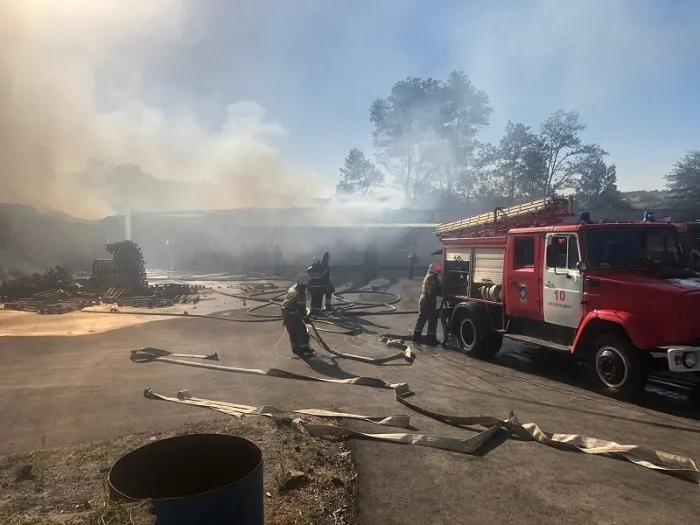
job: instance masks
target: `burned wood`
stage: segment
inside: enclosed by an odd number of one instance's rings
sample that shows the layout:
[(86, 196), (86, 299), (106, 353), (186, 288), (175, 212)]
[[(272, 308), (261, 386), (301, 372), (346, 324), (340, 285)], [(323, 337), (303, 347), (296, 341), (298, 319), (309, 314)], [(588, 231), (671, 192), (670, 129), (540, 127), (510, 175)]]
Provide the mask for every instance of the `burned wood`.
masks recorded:
[(101, 303), (122, 306), (150, 308), (171, 306), (175, 304), (198, 303), (200, 298), (198, 294), (205, 286), (176, 283), (149, 285), (146, 279), (145, 266), (140, 248), (132, 240), (107, 245), (107, 251), (112, 254), (113, 259), (98, 259), (93, 262), (91, 276), (87, 277), (83, 274), (81, 278), (74, 278), (59, 266), (40, 274), (4, 281), (0, 287), (0, 302), (4, 303), (4, 308), (46, 314), (61, 314)]

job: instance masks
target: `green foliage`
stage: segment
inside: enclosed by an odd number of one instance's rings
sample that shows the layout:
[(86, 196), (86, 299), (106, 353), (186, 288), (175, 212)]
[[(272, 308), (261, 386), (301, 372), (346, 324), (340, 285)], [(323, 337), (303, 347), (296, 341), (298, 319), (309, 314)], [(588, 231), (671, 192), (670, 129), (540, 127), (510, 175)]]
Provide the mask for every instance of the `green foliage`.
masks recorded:
[(491, 187), (494, 194), (504, 197), (506, 204), (511, 204), (522, 197), (540, 197), (544, 192), (544, 176), (547, 166), (544, 142), (538, 135), (532, 132), (530, 127), (523, 124), (509, 121), (506, 127), (505, 134), (501, 140), (498, 147), (493, 153), (496, 165), (491, 178)]
[[(476, 204), (480, 206), (505, 205), (550, 195), (573, 192), (581, 205), (594, 209), (629, 207), (634, 203), (624, 198), (617, 188), (616, 167), (605, 163), (608, 153), (597, 144), (583, 142), (579, 134), (586, 129), (577, 111), (557, 110), (544, 120), (537, 131), (522, 123), (509, 121), (499, 142), (494, 145), (481, 142), (477, 136), (489, 122), (491, 109), (487, 95), (475, 87), (464, 72), (454, 71), (444, 79), (409, 77), (396, 83), (387, 97), (375, 99), (369, 111), (377, 166), (373, 165), (359, 149), (351, 150), (341, 171), (342, 178), (336, 189), (339, 194), (368, 194), (384, 183), (384, 174), (399, 185), (407, 201), (446, 207)], [(666, 178), (669, 191), (674, 194), (677, 205), (694, 207), (700, 200), (700, 150), (688, 154)]]
[(700, 202), (700, 150), (695, 150), (689, 152), (681, 159), (675, 163), (672, 171), (665, 176), (667, 188), (671, 195), (670, 200), (675, 207), (682, 208), (696, 208)]
[(346, 157), (344, 167), (340, 169), (341, 178), (336, 187), (336, 192), (340, 194), (353, 195), (366, 195), (371, 194), (373, 190), (380, 186), (384, 181), (384, 177), (374, 164), (367, 160), (364, 154), (361, 150), (355, 148), (350, 150)]
[(580, 122), (578, 112), (557, 110), (542, 124), (540, 134), (545, 156), (546, 170), (542, 181), (543, 187), (543, 195), (550, 195), (560, 191), (575, 188), (577, 184), (576, 179), (607, 153), (595, 144), (584, 145), (578, 134), (587, 127)]
[(601, 158), (585, 167), (580, 179), (577, 183), (576, 202), (581, 207), (593, 210), (618, 209), (627, 209), (631, 207), (630, 203), (624, 200), (617, 187), (616, 166), (612, 165), (608, 166)]
[(476, 89), (463, 72), (454, 71), (443, 81), (410, 77), (396, 83), (387, 97), (375, 100), (370, 110), (370, 120), (373, 126), (373, 140), (380, 166), (402, 187), (406, 199), (410, 200), (427, 192), (444, 191), (451, 193), (459, 188), (468, 190), (472, 185), (464, 180), (470, 178), (473, 160), (478, 144), (475, 139), (480, 129), (487, 125), (491, 110), (486, 94)]

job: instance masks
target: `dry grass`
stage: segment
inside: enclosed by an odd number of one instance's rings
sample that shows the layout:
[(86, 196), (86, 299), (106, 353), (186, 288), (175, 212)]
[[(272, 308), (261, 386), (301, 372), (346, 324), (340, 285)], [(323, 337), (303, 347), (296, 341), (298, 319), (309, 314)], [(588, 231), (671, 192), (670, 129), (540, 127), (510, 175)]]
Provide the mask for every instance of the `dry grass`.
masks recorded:
[[(262, 449), (264, 461), (265, 523), (269, 525), (342, 525), (352, 522), (355, 472), (348, 448), (343, 441), (312, 438), (296, 429), (287, 416), (273, 419), (259, 418), (226, 419), (178, 427), (169, 432), (155, 435), (148, 433), (125, 436), (106, 442), (97, 442), (57, 449), (42, 449), (26, 454), (19, 454), (0, 458), (0, 523), (9, 525), (151, 525), (156, 520), (148, 503), (118, 504), (108, 501), (106, 479), (110, 466), (123, 454), (155, 439), (191, 433), (227, 433), (242, 436), (252, 441)], [(284, 485), (290, 470), (303, 471), (308, 477), (308, 482), (293, 490), (285, 490)]]

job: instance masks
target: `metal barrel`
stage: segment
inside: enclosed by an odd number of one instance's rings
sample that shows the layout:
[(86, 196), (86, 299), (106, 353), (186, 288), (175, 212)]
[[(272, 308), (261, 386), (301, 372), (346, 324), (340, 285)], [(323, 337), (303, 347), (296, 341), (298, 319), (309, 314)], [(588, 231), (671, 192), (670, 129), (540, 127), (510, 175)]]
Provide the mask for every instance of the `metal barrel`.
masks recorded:
[(192, 434), (159, 440), (134, 450), (116, 461), (109, 473), (110, 494), (112, 499), (125, 501), (151, 500), (157, 518), (156, 525), (264, 525), (263, 472), (262, 452), (255, 444), (241, 437), (219, 434)]

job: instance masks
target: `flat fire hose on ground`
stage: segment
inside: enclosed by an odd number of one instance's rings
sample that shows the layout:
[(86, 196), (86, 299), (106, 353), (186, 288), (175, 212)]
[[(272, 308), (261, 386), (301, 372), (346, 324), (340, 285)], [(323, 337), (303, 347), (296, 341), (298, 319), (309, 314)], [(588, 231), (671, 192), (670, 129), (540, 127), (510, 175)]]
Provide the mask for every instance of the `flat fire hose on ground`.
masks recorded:
[(403, 351), (390, 355), (384, 357), (374, 358), (338, 352), (330, 348), (321, 336), (312, 320), (306, 325), (310, 328), (312, 337), (329, 353), (341, 358), (372, 364), (379, 365), (389, 362), (402, 359), (411, 364), (415, 361), (415, 354), (409, 346)]
[[(295, 374), (278, 369), (256, 370), (185, 361), (167, 356), (185, 357), (212, 360), (216, 354), (200, 355), (174, 354), (158, 349), (132, 350), (132, 360), (139, 362), (157, 361), (233, 372), (273, 376), (293, 379), (374, 386), (394, 389), (396, 401), (418, 413), (444, 423), (460, 427), (477, 425), (489, 427), (475, 436), (465, 439), (410, 433), (366, 433), (338, 425), (309, 423), (298, 419), (297, 424), (314, 436), (324, 436), (358, 437), (386, 442), (419, 445), (471, 454), (488, 441), (501, 429), (516, 437), (559, 449), (620, 458), (646, 468), (666, 473), (685, 480), (700, 484), (700, 472), (694, 462), (688, 458), (640, 446), (619, 444), (614, 442), (575, 434), (556, 434), (543, 431), (534, 423), (520, 423), (512, 410), (505, 420), (489, 416), (465, 416), (444, 414), (415, 404), (407, 399), (413, 394), (406, 383), (388, 384), (377, 378), (355, 378), (347, 380), (333, 380)], [(240, 405), (200, 399), (198, 404), (188, 400), (157, 395), (147, 396), (152, 399), (159, 399), (213, 409), (228, 414), (232, 412), (241, 413)], [(257, 411), (264, 412), (263, 407), (253, 408), (248, 415), (257, 415)], [(355, 415), (354, 419), (363, 419), (373, 422), (371, 417)]]
[(215, 410), (236, 417), (248, 416), (253, 415), (272, 417), (283, 414), (296, 414), (327, 418), (360, 420), (376, 424), (400, 428), (410, 428), (410, 416), (406, 415), (380, 416), (369, 416), (318, 409), (303, 409), (285, 410), (269, 405), (265, 405), (257, 407), (232, 403), (215, 401), (193, 397), (189, 391), (181, 389), (176, 398), (157, 393), (148, 387), (144, 392), (144, 396), (148, 399), (162, 400)]
[(520, 423), (512, 410), (504, 421), (491, 416), (471, 416), (449, 415), (421, 407), (408, 400), (404, 392), (396, 392), (395, 397), (398, 402), (416, 412), (441, 422), (455, 426), (464, 427), (477, 425), (503, 428), (513, 436), (529, 441), (534, 441), (543, 445), (564, 450), (582, 452), (588, 454), (617, 457), (652, 470), (658, 470), (695, 483), (700, 484), (700, 472), (693, 460), (682, 456), (635, 445), (624, 445), (611, 441), (575, 434), (557, 434), (543, 431), (536, 423)]
[[(343, 437), (354, 436), (374, 440), (405, 444), (410, 444), (442, 449), (462, 453), (471, 454), (490, 439), (500, 429), (497, 425), (485, 430), (474, 436), (466, 439), (426, 435), (414, 433), (364, 433), (341, 426), (332, 424), (319, 424), (311, 423), (296, 418), (295, 423), (313, 436), (339, 436)], [(339, 418), (359, 420), (377, 424), (402, 428), (410, 428), (410, 416), (397, 416), (375, 417), (326, 411), (318, 409), (286, 410), (268, 406), (254, 407), (190, 397), (189, 391), (180, 391), (177, 397), (171, 397), (156, 393), (150, 389), (145, 389), (145, 397), (149, 399), (161, 400), (215, 410), (236, 417), (251, 415), (270, 416), (274, 414), (292, 413), (309, 415), (318, 417)]]
[(161, 362), (228, 372), (276, 377), (290, 379), (341, 384), (350, 384), (378, 388), (383, 388), (401, 391), (409, 391), (407, 383), (387, 383), (381, 379), (361, 376), (357, 376), (346, 379), (339, 379), (323, 378), (294, 373), (279, 369), (273, 368), (265, 370), (233, 367), (209, 363), (203, 363), (178, 359), (179, 356), (194, 359), (218, 360), (217, 354), (210, 354), (206, 356), (185, 354), (172, 354), (165, 350), (149, 347), (131, 351), (131, 360), (136, 363)]

